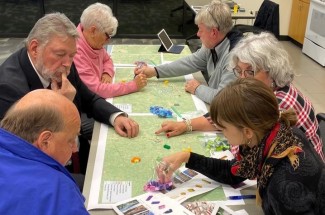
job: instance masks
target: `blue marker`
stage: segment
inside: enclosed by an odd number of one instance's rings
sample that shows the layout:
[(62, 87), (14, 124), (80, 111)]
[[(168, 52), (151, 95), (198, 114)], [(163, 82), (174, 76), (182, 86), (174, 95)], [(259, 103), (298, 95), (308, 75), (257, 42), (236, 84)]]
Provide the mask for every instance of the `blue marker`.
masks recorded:
[(238, 196), (229, 196), (228, 199), (233, 200), (249, 199), (255, 199), (256, 197), (256, 195), (242, 195)]

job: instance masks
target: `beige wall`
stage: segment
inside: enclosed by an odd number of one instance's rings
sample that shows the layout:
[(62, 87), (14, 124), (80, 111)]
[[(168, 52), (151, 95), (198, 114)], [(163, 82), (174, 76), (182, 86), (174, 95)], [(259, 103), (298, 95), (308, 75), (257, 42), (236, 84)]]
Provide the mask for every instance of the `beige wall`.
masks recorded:
[[(280, 8), (280, 35), (283, 36), (287, 36), (288, 34), (290, 19), (291, 14), (291, 10), (292, 0), (271, 0), (279, 4)], [(263, 1), (264, 0), (248, 0), (250, 1), (244, 0), (235, 0), (240, 6), (245, 8), (247, 12), (248, 11), (252, 11), (250, 10), (256, 11), (258, 10)]]

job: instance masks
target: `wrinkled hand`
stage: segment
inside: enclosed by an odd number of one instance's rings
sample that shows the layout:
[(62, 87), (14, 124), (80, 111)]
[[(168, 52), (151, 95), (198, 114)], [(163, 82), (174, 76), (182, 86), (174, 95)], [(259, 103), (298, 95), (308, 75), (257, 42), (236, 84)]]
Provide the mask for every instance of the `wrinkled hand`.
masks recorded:
[(146, 63), (145, 65), (143, 65), (140, 67), (135, 67), (134, 72), (135, 75), (139, 75), (140, 73), (144, 74), (147, 78), (151, 78), (152, 77), (157, 76), (156, 71), (153, 67), (149, 67)]
[(139, 75), (135, 76), (134, 80), (137, 86), (138, 91), (139, 90), (143, 88), (147, 85), (147, 80), (146, 75), (145, 75), (141, 73)]
[(117, 116), (114, 122), (114, 128), (115, 130), (120, 136), (125, 137), (132, 138), (137, 136), (139, 132), (139, 125), (133, 120), (129, 118), (122, 115), (118, 115), (120, 116)]
[(106, 84), (112, 83), (112, 77), (107, 73), (103, 73), (101, 77), (101, 82), (104, 83), (108, 83)]
[(190, 93), (194, 95), (195, 93), (196, 88), (201, 84), (200, 82), (194, 79), (187, 81), (185, 85), (185, 91)]
[(155, 132), (155, 134), (159, 134), (163, 132), (165, 132), (167, 137), (171, 137), (180, 135), (187, 131), (187, 127), (185, 123), (183, 122), (168, 121), (164, 121), (161, 125), (161, 128)]
[(172, 178), (173, 173), (185, 162), (188, 162), (188, 160), (190, 156), (190, 152), (178, 152), (171, 155), (164, 157), (160, 163), (156, 166), (156, 171), (159, 182), (164, 183), (170, 182)]
[(59, 83), (55, 80), (53, 79), (51, 82), (51, 89), (54, 91), (59, 93), (69, 99), (69, 100), (73, 101), (76, 94), (76, 90), (74, 87), (67, 78), (67, 74), (66, 72), (62, 72), (61, 75), (61, 83)]

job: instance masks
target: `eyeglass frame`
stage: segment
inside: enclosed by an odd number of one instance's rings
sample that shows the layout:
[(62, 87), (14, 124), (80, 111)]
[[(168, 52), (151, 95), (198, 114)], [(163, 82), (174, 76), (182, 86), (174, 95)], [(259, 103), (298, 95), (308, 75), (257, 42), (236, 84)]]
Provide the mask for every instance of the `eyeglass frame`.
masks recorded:
[(110, 39), (114, 36), (111, 34), (109, 34), (105, 32), (105, 34), (107, 38), (108, 39)]
[[(104, 32), (107, 39), (110, 39), (114, 36), (111, 34), (109, 34), (103, 30), (104, 28), (105, 29), (101, 23), (100, 25), (102, 29), (102, 33), (103, 32)], [(101, 30), (96, 27), (99, 31)]]
[[(241, 78), (243, 73), (244, 75), (245, 78), (250, 77), (254, 77), (255, 75), (255, 71), (253, 70), (241, 70), (240, 68), (236, 67), (232, 69), (234, 74), (237, 78)], [(240, 73), (239, 71), (240, 69)]]

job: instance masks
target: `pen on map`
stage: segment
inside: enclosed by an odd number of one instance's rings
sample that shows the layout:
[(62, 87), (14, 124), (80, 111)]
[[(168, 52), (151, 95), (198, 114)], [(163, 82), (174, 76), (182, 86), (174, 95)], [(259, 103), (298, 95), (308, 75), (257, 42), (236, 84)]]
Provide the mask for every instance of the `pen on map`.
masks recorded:
[(256, 197), (256, 195), (241, 195), (237, 196), (229, 196), (228, 199), (233, 200), (249, 199), (255, 199)]

